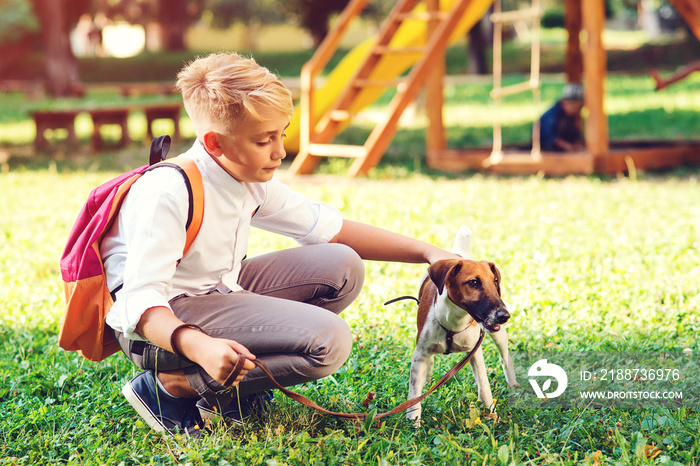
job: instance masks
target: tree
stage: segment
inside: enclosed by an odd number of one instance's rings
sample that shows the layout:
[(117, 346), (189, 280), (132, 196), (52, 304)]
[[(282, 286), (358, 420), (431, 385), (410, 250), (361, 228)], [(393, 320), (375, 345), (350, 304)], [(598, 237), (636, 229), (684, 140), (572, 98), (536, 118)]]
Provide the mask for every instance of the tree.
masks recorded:
[(254, 50), (256, 46), (255, 41), (255, 33), (259, 24), (271, 24), (283, 22), (285, 17), (280, 8), (278, 0), (258, 0), (254, 2), (247, 0), (207, 0), (205, 7), (206, 14), (203, 15), (209, 25), (216, 28), (226, 28), (237, 22), (244, 24), (246, 29), (245, 48), (249, 50)]
[(17, 41), (21, 39), (27, 32), (32, 32), (38, 30), (38, 24), (37, 19), (32, 10), (32, 5), (26, 0), (0, 0), (0, 8), (3, 12), (0, 16), (0, 44)]
[[(468, 63), (468, 74), (481, 75), (488, 74), (489, 70), (487, 64), (486, 53), (489, 42), (486, 37), (484, 30), (485, 17), (475, 23), (474, 25), (467, 33), (468, 43), (467, 41)], [(489, 20), (488, 24), (491, 24)]]
[(53, 97), (73, 95), (80, 86), (80, 80), (77, 62), (71, 50), (69, 39), (69, 20), (75, 21), (76, 3), (82, 3), (78, 1), (56, 0), (33, 0), (35, 12), (41, 26), (41, 35), (45, 66), (46, 88)]
[(188, 27), (201, 16), (203, 3), (201, 0), (160, 0), (157, 11), (157, 21), (161, 25), (163, 43), (166, 49), (172, 51), (185, 50), (184, 33)]
[(25, 56), (32, 52), (38, 39), (39, 22), (33, 12), (33, 7), (29, 0), (0, 0), (0, 36), (0, 79), (8, 79), (8, 77), (16, 77), (17, 63), (21, 63)]
[(160, 25), (161, 42), (166, 50), (173, 51), (185, 50), (184, 34), (189, 26), (199, 19), (202, 13), (206, 0), (94, 0), (95, 9), (113, 20), (123, 20), (130, 24), (136, 24), (141, 25), (145, 28), (150, 23), (154, 22)]
[(287, 14), (295, 20), (298, 24), (309, 32), (313, 40), (314, 47), (318, 47), (329, 31), (329, 21), (332, 15), (336, 13), (341, 12), (348, 3), (348, 0), (284, 0), (281, 3)]

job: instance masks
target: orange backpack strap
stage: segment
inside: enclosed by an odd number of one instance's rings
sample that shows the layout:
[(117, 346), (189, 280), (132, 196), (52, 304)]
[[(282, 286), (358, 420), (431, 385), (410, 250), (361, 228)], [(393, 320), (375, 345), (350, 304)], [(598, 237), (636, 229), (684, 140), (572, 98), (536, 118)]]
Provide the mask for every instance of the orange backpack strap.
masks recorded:
[(203, 184), (201, 174), (194, 161), (185, 157), (180, 156), (170, 159), (168, 159), (153, 166), (151, 168), (164, 165), (174, 166), (182, 172), (188, 188), (188, 192), (190, 197), (189, 204), (188, 218), (186, 226), (186, 242), (183, 252), (183, 256), (189, 249), (196, 237), (200, 229), (202, 223), (204, 210), (204, 195)]

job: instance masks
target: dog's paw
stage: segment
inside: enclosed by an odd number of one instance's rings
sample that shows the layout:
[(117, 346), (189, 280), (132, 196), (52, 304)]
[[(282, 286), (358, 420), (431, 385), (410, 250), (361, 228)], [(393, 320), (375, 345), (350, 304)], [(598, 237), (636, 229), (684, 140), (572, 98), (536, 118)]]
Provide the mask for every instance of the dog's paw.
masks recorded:
[(412, 427), (416, 429), (420, 428), (421, 426), (421, 422), (422, 422), (420, 417), (414, 418), (409, 418), (407, 415), (407, 419), (410, 421), (412, 421)]
[(413, 421), (413, 425), (417, 428), (420, 427), (421, 423), (421, 407), (419, 406), (417, 407), (413, 407), (408, 409), (406, 413), (406, 418), (411, 421)]

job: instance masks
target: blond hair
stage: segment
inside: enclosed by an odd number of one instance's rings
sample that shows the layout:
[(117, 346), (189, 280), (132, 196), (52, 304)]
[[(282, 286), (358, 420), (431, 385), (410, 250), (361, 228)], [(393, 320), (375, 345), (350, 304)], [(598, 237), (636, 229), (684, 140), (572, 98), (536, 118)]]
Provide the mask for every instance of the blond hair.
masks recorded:
[(205, 132), (210, 130), (225, 132), (234, 129), (236, 124), (248, 115), (259, 120), (264, 120), (256, 108), (267, 107), (276, 109), (292, 117), (294, 111), (291, 93), (274, 74), (251, 58), (246, 58), (234, 53), (229, 54), (217, 53), (189, 62), (178, 74), (176, 87), (182, 94), (185, 108), (192, 121), (195, 132), (199, 138)]

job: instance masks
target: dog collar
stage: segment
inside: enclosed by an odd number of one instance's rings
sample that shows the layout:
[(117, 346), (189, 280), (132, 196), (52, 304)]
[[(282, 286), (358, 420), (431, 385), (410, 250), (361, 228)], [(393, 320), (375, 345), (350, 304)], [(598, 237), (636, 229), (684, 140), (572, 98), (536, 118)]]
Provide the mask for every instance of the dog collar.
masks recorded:
[(469, 326), (459, 331), (453, 331), (446, 328), (439, 320), (435, 315), (435, 319), (438, 324), (446, 333), (446, 342), (447, 348), (444, 354), (449, 354), (452, 352), (452, 348), (454, 336), (467, 330)]
[[(439, 320), (437, 316), (435, 316), (435, 319), (438, 324), (446, 333), (446, 343), (447, 347), (444, 354), (450, 354), (452, 351), (452, 347), (455, 334), (456, 335), (463, 332), (469, 328), (468, 326), (461, 330), (457, 331), (450, 330), (443, 325)], [(473, 318), (469, 312), (461, 306), (457, 304), (447, 295), (446, 298), (451, 302), (462, 309), (466, 312)], [(437, 301), (438, 296), (436, 294), (434, 301), (434, 306)]]

